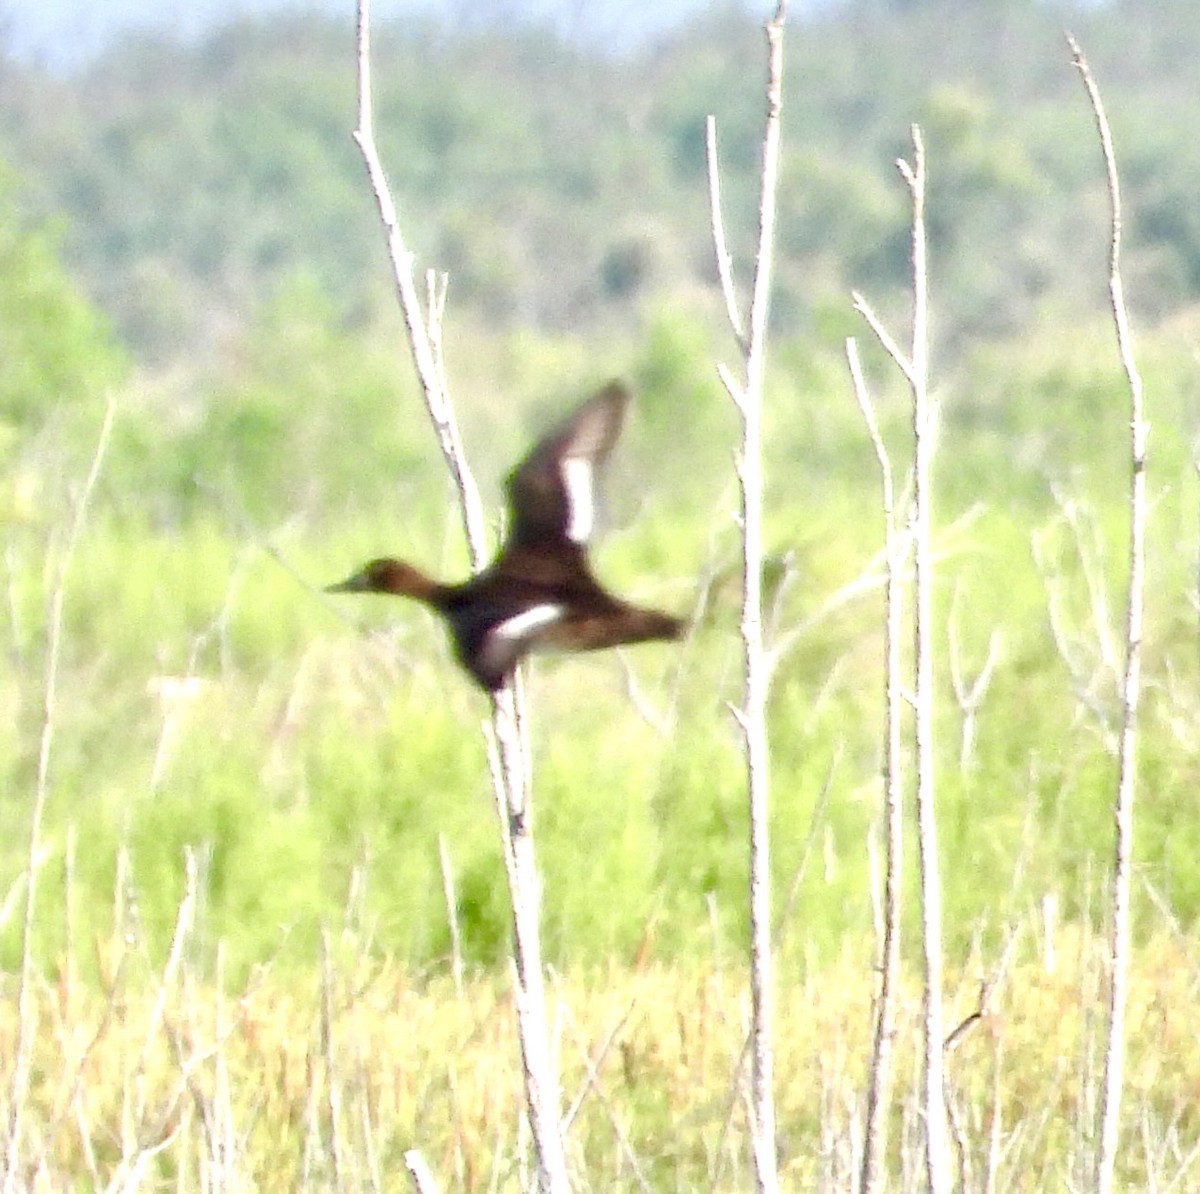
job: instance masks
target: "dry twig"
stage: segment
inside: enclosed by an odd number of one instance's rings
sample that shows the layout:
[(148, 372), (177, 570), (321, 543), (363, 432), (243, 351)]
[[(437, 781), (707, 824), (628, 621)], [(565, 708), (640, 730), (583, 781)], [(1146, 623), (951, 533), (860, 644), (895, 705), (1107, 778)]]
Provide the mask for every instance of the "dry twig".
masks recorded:
[(744, 738), (750, 823), (750, 908), (751, 928), (752, 1070), (749, 1114), (757, 1190), (774, 1192), (778, 1187), (773, 1080), (773, 992), (769, 869), (768, 798), (769, 761), (766, 716), (771, 667), (763, 636), (761, 417), (765, 368), (766, 336), (772, 276), (782, 108), (783, 36), (787, 3), (781, 0), (765, 26), (768, 54), (765, 122), (760, 176), (759, 233), (748, 320), (748, 335), (744, 335), (729, 261), (720, 206), (715, 126), (709, 118), (708, 143), (712, 229), (718, 272), (731, 326), (743, 355), (744, 378), (740, 383), (723, 364), (717, 370), (742, 419), (742, 439), (734, 460), (739, 483), (743, 562), (741, 631), (744, 663), (743, 703), (732, 711)]
[[(559, 1095), (557, 1078), (550, 1054), (539, 933), (539, 882), (535, 858), (519, 676), (517, 684), (493, 695), (490, 722), (485, 731), (513, 919), (514, 995), (525, 1082), (526, 1104), (537, 1157), (539, 1185), (543, 1191), (566, 1192), (569, 1182), (559, 1123)], [(414, 259), (401, 234), (398, 217), (374, 139), (371, 96), (369, 0), (358, 0), (358, 126), (353, 135), (361, 152), (386, 236), (395, 285), (425, 404), (457, 491), (464, 530), (473, 567), (477, 572), (486, 561), (486, 538), (479, 494), (465, 456), (446, 386), (441, 334), (446, 295), (445, 275), (427, 274), (427, 304), (423, 315), (414, 275)]]
[(1125, 653), (1120, 692), (1121, 720), (1118, 754), (1118, 780), (1114, 811), (1114, 853), (1109, 951), (1109, 1002), (1101, 1103), (1101, 1114), (1094, 1187), (1098, 1194), (1110, 1194), (1113, 1188), (1119, 1136), (1125, 1050), (1125, 1026), (1130, 940), (1131, 876), (1134, 823), (1133, 808), (1137, 782), (1137, 718), (1139, 701), (1145, 565), (1146, 492), (1145, 475), (1148, 428), (1144, 415), (1142, 382), (1134, 357), (1120, 269), (1122, 214), (1119, 180), (1111, 135), (1099, 90), (1077, 41), (1068, 37), (1074, 65), (1082, 77), (1093, 113), (1102, 150), (1110, 206), (1109, 295), (1119, 352), (1130, 395), (1130, 423), (1129, 572), (1125, 633)]

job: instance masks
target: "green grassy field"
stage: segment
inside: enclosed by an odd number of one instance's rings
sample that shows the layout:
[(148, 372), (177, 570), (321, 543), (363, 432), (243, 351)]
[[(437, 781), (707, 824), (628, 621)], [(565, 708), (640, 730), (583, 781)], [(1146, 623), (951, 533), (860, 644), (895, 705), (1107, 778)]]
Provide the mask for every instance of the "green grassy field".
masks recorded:
[[(385, 599), (331, 600), (318, 590), (380, 550), (410, 555), (449, 575), (463, 568), (457, 528), (412, 389), (369, 343), (358, 354), (304, 309), (269, 328), (275, 355), (205, 384), (199, 420), (162, 421), (180, 395), (142, 379), (122, 399), (112, 447), (67, 575), (32, 943), (41, 985), (37, 1077), (28, 1110), (51, 1175), (112, 1174), (160, 1131), (159, 1175), (214, 1164), (217, 1124), (235, 1165), (260, 1189), (323, 1183), (335, 1164), (396, 1174), (403, 1145), (423, 1146), (449, 1185), (506, 1189), (521, 1165), (504, 963), (509, 921), (479, 724), (486, 705), (451, 663), (441, 630), (424, 611)], [(725, 402), (685, 321), (661, 318), (641, 354), (619, 362), (640, 393), (614, 477), (614, 525), (596, 560), (616, 588), (696, 617), (686, 643), (536, 663), (529, 678), (546, 958), (562, 979), (558, 1032), (568, 1095), (587, 1088), (581, 1058), (600, 1049), (605, 1075), (571, 1134), (575, 1165), (599, 1188), (637, 1188), (638, 1166), (652, 1189), (739, 1188), (747, 1176), (734, 1065), (744, 1018), (746, 823), (738, 739), (727, 706), (739, 693), (736, 550)], [(1095, 1074), (1097, 964), (1115, 782), (1116, 679), (1125, 547), (1124, 395), (1100, 327), (1061, 354), (1055, 337), (1024, 346), (1015, 368), (982, 351), (947, 380), (938, 480), (937, 785), (949, 965), (962, 976), (962, 1015), (1015, 928), (1021, 943), (999, 1012), (972, 1033), (954, 1070), (973, 1168), (1036, 1164), (1036, 1189), (1084, 1163)], [(851, 1162), (871, 983), (872, 845), (879, 846), (883, 601), (875, 572), (881, 532), (873, 458), (831, 343), (824, 352), (783, 344), (769, 403), (767, 534), (771, 632), (790, 641), (770, 702), (775, 875), (781, 913), (781, 1146), (796, 1188), (834, 1188)], [(1196, 973), (1191, 932), (1198, 911), (1196, 478), (1190, 459), (1192, 362), (1179, 328), (1148, 337), (1144, 359), (1152, 419), (1150, 577), (1136, 856), (1139, 1011), (1128, 1122), (1146, 1151), (1126, 1158), (1129, 1174), (1178, 1174), (1197, 1135), (1188, 1107), (1196, 1060), (1179, 1039)], [(0, 966), (18, 970), (28, 814), (39, 779), (51, 596), (98, 416), (84, 404), (23, 442), (9, 470), (3, 734)], [(535, 426), (590, 385), (581, 348), (524, 341), (484, 343), (462, 385), (465, 432), (491, 485)], [(187, 851), (198, 867), (183, 957), (156, 1011), (155, 983), (177, 922)], [(868, 360), (887, 437), (900, 458), (907, 439), (905, 408), (878, 361)], [(447, 858), (469, 987), (455, 995), (439, 840)], [(952, 681), (973, 682), (996, 636), (997, 665), (969, 726)], [(334, 1045), (321, 1046), (321, 932), (331, 934)], [(1003, 1158), (987, 1162), (991, 1123), (1013, 1125)], [(517, 383), (537, 396), (517, 417), (503, 403)], [(538, 365), (580, 380), (552, 387)], [(352, 435), (338, 401), (353, 394)], [(896, 1111), (908, 1140), (915, 1110)], [(500, 376), (494, 399), (476, 378)], [(1043, 941), (1042, 908), (1058, 909)]]

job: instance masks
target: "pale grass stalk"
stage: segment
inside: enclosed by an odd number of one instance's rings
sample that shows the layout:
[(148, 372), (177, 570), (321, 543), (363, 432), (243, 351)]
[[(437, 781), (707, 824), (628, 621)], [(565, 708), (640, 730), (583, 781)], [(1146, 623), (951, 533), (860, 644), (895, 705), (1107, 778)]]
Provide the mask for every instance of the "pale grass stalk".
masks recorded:
[(212, 1165), (220, 1175), (222, 1184), (219, 1189), (237, 1190), (242, 1149), (236, 1128), (233, 1110), (233, 1087), (231, 1083), (225, 1045), (235, 1030), (235, 1025), (229, 1022), (225, 989), (225, 942), (220, 940), (217, 947), (214, 1000), (215, 1004), (215, 1036), (218, 1044), (214, 1054), (214, 1066), (211, 1122), (203, 1120), (210, 1141), (208, 1150)]
[(762, 545), (763, 494), (761, 425), (768, 317), (772, 277), (781, 131), (784, 27), (788, 2), (780, 0), (766, 25), (767, 55), (766, 115), (761, 158), (758, 241), (749, 310), (748, 335), (743, 337), (720, 209), (715, 129), (710, 123), (708, 140), (711, 214), (718, 273), (731, 325), (743, 354), (743, 378), (739, 383), (723, 364), (717, 369), (741, 417), (742, 439), (734, 460), (739, 484), (743, 575), (741, 622), (744, 668), (743, 703), (732, 711), (744, 738), (750, 826), (750, 871), (752, 1063), (749, 1117), (756, 1188), (762, 1194), (779, 1189), (774, 1097), (772, 933), (769, 870), (769, 751), (766, 716), (771, 667), (763, 636)]
[[(975, 1030), (991, 1012), (992, 994), (1002, 981), (1012, 963), (1019, 932), (1019, 925), (1013, 924), (1008, 930), (1000, 958), (991, 974), (979, 983), (976, 1005), (949, 1034), (944, 1043), (944, 1053), (949, 1057), (971, 1031)], [(948, 1076), (945, 1097), (949, 1126), (958, 1160), (958, 1175), (955, 1189), (968, 1190), (977, 1188), (971, 1143), (969, 1119), (977, 1119), (978, 1108), (963, 1107)], [(977, 931), (972, 953), (979, 949), (979, 935)], [(1015, 869), (1019, 873), (1020, 865), (1019, 861)]]
[(893, 1088), (892, 1057), (895, 1038), (895, 994), (900, 964), (903, 803), (901, 728), (902, 683), (901, 632), (903, 606), (902, 572), (905, 550), (896, 527), (893, 471), (863, 374), (856, 340), (848, 337), (845, 348), (852, 384), (879, 465), (884, 533), (885, 580), (884, 652), (885, 656), (883, 784), (884, 806), (884, 881), (878, 966), (880, 983), (874, 1000), (872, 1046), (869, 1065), (859, 1189), (862, 1194), (876, 1194), (885, 1188), (888, 1127)]
[[(119, 1018), (118, 1004), (124, 992), (125, 968), (130, 955), (128, 950), (122, 949), (115, 970), (108, 978), (104, 1004), (97, 1027), (77, 1059), (67, 1105), (75, 1124), (85, 1165), (93, 1188), (99, 1188), (103, 1185), (94, 1146), (95, 1130), (89, 1119), (85, 1095), (84, 1077), (89, 1059), (115, 1020)], [(57, 1127), (55, 1122), (44, 1135), (44, 1147), (48, 1147), (54, 1137)], [(118, 851), (117, 885), (121, 883), (121, 852)]]
[(458, 1188), (466, 1188), (468, 1184), (466, 1175), (467, 1171), (466, 1149), (465, 1148), (457, 1065), (453, 1059), (448, 1059), (446, 1071), (446, 1080), (453, 1130), (453, 1167), (455, 1180)]
[[(1046, 595), (1048, 625), (1056, 651), (1069, 676), (1076, 706), (1089, 713), (1108, 750), (1115, 753), (1119, 744), (1111, 701), (1107, 699), (1119, 673), (1113, 672), (1106, 661), (1105, 641), (1110, 628), (1097, 618), (1095, 595), (1104, 585), (1099, 556), (1082, 532), (1083, 521), (1066, 513), (1067, 507), (1060, 501), (1061, 516), (1030, 536), (1031, 556)], [(1086, 634), (1073, 625), (1062, 571), (1053, 557), (1053, 541), (1062, 525), (1070, 530), (1075, 556), (1091, 597), (1091, 621)], [(1095, 533), (1095, 528), (1088, 525), (1089, 536)]]
[(769, 669), (772, 675), (793, 649), (818, 626), (850, 603), (886, 585), (886, 552), (881, 552), (866, 563), (858, 575), (832, 592), (825, 595), (817, 606), (784, 632), (775, 637), (768, 654)]
[(860, 1163), (853, 1131), (849, 1126), (854, 1119), (853, 1100), (846, 1097), (846, 1075), (848, 1052), (844, 1026), (839, 1026), (834, 1037), (823, 1044), (818, 1061), (820, 1076), (819, 1103), (819, 1157), (822, 1180), (819, 1185), (820, 1190), (843, 1191), (853, 1188), (852, 1174), (858, 1169)]
[(1110, 1194), (1114, 1187), (1116, 1160), (1120, 1143), (1120, 1114), (1124, 1072), (1128, 971), (1131, 951), (1130, 924), (1134, 805), (1137, 782), (1137, 719), (1139, 703), (1145, 569), (1147, 424), (1144, 413), (1142, 381), (1135, 361), (1120, 268), (1122, 213), (1119, 179), (1110, 130), (1099, 90), (1077, 41), (1068, 37), (1074, 64), (1083, 80), (1095, 120), (1103, 157), (1110, 208), (1109, 297), (1121, 362), (1129, 390), (1130, 416), (1129, 574), (1125, 624), (1124, 663), (1120, 692), (1121, 722), (1118, 755), (1118, 780), (1114, 811), (1114, 852), (1108, 956), (1109, 996), (1095, 1181), (1096, 1194)]
[[(197, 869), (194, 851), (184, 849), (185, 886), (178, 908), (168, 954), (156, 987), (137, 1058), (132, 1068), (123, 1074), (123, 1098), (121, 1110), (121, 1156), (106, 1187), (108, 1191), (135, 1191), (145, 1182), (148, 1167), (155, 1156), (173, 1146), (187, 1122), (187, 1115), (178, 1112), (183, 1092), (190, 1088), (193, 1070), (207, 1060), (208, 1055), (182, 1058), (174, 1035), (165, 1021), (168, 999), (177, 986), (185, 946), (193, 927), (197, 896)], [(174, 1088), (166, 1097), (154, 1116), (150, 1115), (148, 1069), (153, 1051), (160, 1044), (163, 1031), (177, 1051), (181, 1074)]]
[(451, 949), (451, 971), (456, 997), (461, 1000), (463, 996), (463, 964), (457, 900), (452, 866), (445, 840), (445, 835), (439, 831), (438, 836), (438, 855)]
[[(1175, 1175), (1163, 1186), (1162, 1194), (1182, 1194), (1186, 1190), (1193, 1190), (1197, 1187), (1193, 1172), (1200, 1161), (1200, 1141), (1196, 1141), (1185, 1153), (1178, 1157)], [(1185, 1107), (1181, 1107), (1181, 1115), (1186, 1111), (1190, 1110), (1190, 1103)]]
[[(1196, 638), (1197, 662), (1200, 663), (1200, 551), (1197, 551), (1194, 572), (1194, 581), (1195, 587), (1192, 596), (1193, 608), (1197, 615)], [(1200, 450), (1193, 456), (1193, 471), (1198, 481), (1200, 481)], [(1196, 512), (1200, 514), (1200, 509)]]
[(299, 1188), (303, 1191), (313, 1189), (322, 1151), (320, 1126), (318, 1065), (311, 1046), (306, 1051), (306, 1082), (304, 1123), (305, 1129), (302, 1141)]
[(34, 955), (34, 931), (38, 872), (45, 851), (41, 839), (43, 821), (49, 796), (51, 759), (57, 719), (57, 706), (64, 609), (69, 571), (87, 516), (109, 443), (116, 409), (113, 397), (108, 398), (88, 472), (75, 502), (67, 539), (58, 556), (48, 610), (47, 647), (35, 785), (28, 831), (20, 970), (17, 995), (17, 1040), (8, 1093), (9, 1104), (2, 1186), (3, 1194), (15, 1194), (20, 1187), (25, 1107), (28, 1090), (36, 1025)]
[(925, 1164), (924, 1157), (924, 1134), (921, 1121), (921, 1075), (919, 1054), (914, 1050), (910, 1097), (901, 1099), (901, 1119), (899, 1161), (899, 1179), (895, 1188), (904, 1192), (922, 1190)]
[(63, 871), (63, 927), (64, 935), (63, 952), (59, 978), (62, 995), (61, 1006), (64, 1021), (70, 1025), (74, 1020), (77, 980), (75, 914), (75, 869), (77, 850), (77, 831), (75, 823), (71, 821), (67, 828), (64, 850)]
[(1102, 1002), (1104, 981), (1097, 943), (1093, 937), (1092, 878), (1089, 867), (1085, 875), (1085, 904), (1077, 920), (1081, 930), (1077, 960), (1078, 982), (1076, 1001), (1080, 1011), (1080, 1044), (1075, 1062), (1076, 1104), (1078, 1110), (1072, 1126), (1073, 1147), (1068, 1156), (1068, 1176), (1072, 1189), (1085, 1190), (1094, 1189), (1097, 1155), (1096, 1129), (1100, 1099), (1096, 1081), (1101, 1037), (1098, 1009)]
[[(214, 1018), (215, 1030), (213, 1044), (204, 1050), (192, 1049), (168, 1018), (163, 1022), (166, 1037), (180, 1071), (181, 1085), (190, 1093), (195, 1117), (200, 1121), (200, 1142), (204, 1146), (198, 1157), (201, 1188), (213, 1191), (238, 1190), (240, 1147), (233, 1117), (232, 1095), (225, 1058), (225, 1048), (235, 1029), (226, 1019), (224, 989), (224, 947), (222, 942), (217, 950)], [(175, 1001), (183, 1015), (192, 1012), (198, 1006), (199, 994), (190, 971)], [(213, 1065), (213, 1088), (211, 1094), (201, 1086), (195, 1074), (211, 1061)], [(189, 1150), (186, 1138), (180, 1149), (185, 1155)], [(190, 1116), (182, 1128), (187, 1129), (192, 1121)]]
[[(355, 1157), (358, 1169), (357, 1186), (382, 1194), (383, 1186), (378, 1136), (373, 1109), (373, 1076), (377, 1069), (377, 1059), (371, 1041), (372, 1012), (360, 1001), (354, 998), (348, 1008), (351, 1018), (350, 1037), (354, 1044), (354, 1052), (351, 1118), (361, 1141)], [(360, 959), (368, 956), (369, 943), (356, 933), (348, 942), (354, 957)], [(351, 981), (357, 986), (359, 981), (357, 970)]]
[(814, 847), (818, 831), (822, 825), (832, 786), (832, 782), (843, 751), (843, 743), (839, 740), (836, 744), (812, 813), (809, 829), (801, 848), (798, 862), (794, 869), (782, 904), (777, 914), (773, 928), (773, 944), (777, 949), (782, 944), (798, 899), (799, 893)]
[(607, 1057), (629, 1020), (638, 1002), (636, 994), (607, 1033), (594, 1054), (588, 1053), (572, 1017), (570, 1021), (576, 1045), (584, 1057), (586, 1074), (564, 1117), (564, 1133), (568, 1132), (582, 1107), (589, 1092), (594, 1089), (599, 1095), (598, 1077)]
[(991, 1095), (988, 1120), (988, 1144), (982, 1189), (984, 1194), (996, 1194), (1000, 1177), (1001, 1166), (1005, 1149), (1004, 1144), (1006, 1133), (1004, 1128), (1002, 1102), (1003, 1086), (1002, 1082), (1004, 1051), (1004, 1034), (998, 1031), (992, 1034), (992, 1076)]
[(371, 1110), (370, 1087), (365, 1061), (360, 1067), (360, 1085), (359, 1100), (360, 1128), (362, 1135), (367, 1170), (370, 1178), (370, 1189), (376, 1194), (383, 1194), (384, 1189), (376, 1136), (376, 1130)]
[(73, 1072), (66, 1085), (67, 1094), (62, 1107), (43, 1131), (40, 1151), (34, 1163), (35, 1172), (44, 1168), (47, 1153), (63, 1121), (69, 1113), (74, 1122), (85, 1167), (93, 1188), (100, 1188), (102, 1182), (94, 1145), (96, 1127), (89, 1121), (84, 1081), (89, 1061), (116, 1018), (118, 997), (123, 990), (124, 964), (128, 955), (123, 953), (112, 989), (107, 996), (96, 1028), (73, 1063)]
[(985, 660), (972, 681), (965, 678), (958, 632), (958, 615), (960, 604), (961, 588), (956, 585), (951, 603), (948, 631), (949, 665), (951, 685), (960, 714), (960, 736), (959, 769), (966, 774), (973, 765), (976, 724), (979, 709), (987, 692), (994, 670), (1000, 656), (1002, 637), (998, 628), (990, 633)]
[(577, 1112), (588, 1092), (594, 1093), (608, 1120), (616, 1143), (618, 1155), (628, 1166), (637, 1188), (645, 1194), (652, 1194), (653, 1188), (647, 1179), (630, 1140), (611, 1101), (604, 1091), (600, 1081), (600, 1069), (609, 1050), (630, 1016), (636, 1003), (636, 998), (627, 1008), (602, 1043), (595, 1059), (591, 1056), (573, 1017), (567, 1014), (567, 1026), (576, 1047), (583, 1061), (586, 1073), (583, 1087), (574, 1104), (574, 1111)]
[[(488, 739), (493, 787), (513, 919), (514, 998), (525, 1085), (526, 1105), (536, 1155), (539, 1188), (546, 1194), (565, 1194), (570, 1185), (559, 1123), (559, 1087), (549, 1045), (539, 927), (540, 881), (536, 866), (520, 681), (493, 695)], [(478, 490), (467, 463), (447, 391), (441, 335), (446, 292), (445, 275), (427, 275), (427, 305), (424, 317), (414, 275), (414, 256), (406, 245), (374, 138), (371, 84), (369, 0), (358, 0), (357, 44), (358, 124), (353, 136), (361, 152), (385, 232), (393, 278), (425, 404), (457, 491), (464, 531), (474, 571), (486, 564), (485, 527)]]
[(184, 847), (184, 891), (178, 906), (175, 924), (162, 974), (156, 988), (155, 997), (147, 1023), (137, 1066), (138, 1075), (144, 1074), (163, 1024), (170, 994), (177, 982), (186, 942), (194, 924), (194, 916), (197, 900), (197, 865), (194, 850)]
[(634, 712), (661, 738), (669, 739), (674, 727), (674, 698), (678, 691), (678, 683), (671, 701), (671, 706), (666, 712), (661, 712), (653, 706), (639, 684), (636, 674), (625, 653), (619, 649), (615, 653), (621, 669), (626, 698)]
[(1103, 666), (1115, 683), (1119, 683), (1122, 667), (1122, 651), (1113, 632), (1100, 529), (1093, 513), (1089, 518), (1089, 512), (1076, 500), (1062, 492), (1055, 484), (1051, 489), (1057, 506), (1072, 531), (1088, 595), (1090, 617)]
[(913, 162), (901, 159), (896, 163), (909, 191), (912, 207), (911, 255), (913, 299), (911, 346), (906, 354), (859, 294), (855, 296), (855, 308), (862, 314), (883, 347), (907, 379), (911, 390), (914, 439), (912, 528), (914, 560), (914, 628), (915, 684), (913, 696), (916, 776), (916, 801), (924, 976), (922, 1005), (923, 1057), (922, 1113), (925, 1127), (924, 1157), (926, 1184), (931, 1194), (948, 1194), (951, 1187), (944, 1092), (942, 910), (935, 807), (933, 732), (934, 720), (932, 586), (934, 562), (932, 548), (932, 465), (936, 440), (936, 411), (930, 396), (928, 378), (928, 282), (925, 207), (926, 178), (924, 144), (918, 125), (911, 129), (914, 151)]
[(39, 846), (37, 855), (30, 863), (27, 859), (26, 866), (9, 887), (0, 903), (0, 929), (4, 929), (9, 923), (19, 907), (24, 908), (23, 897), (27, 897), (27, 883), (29, 875), (38, 871), (53, 855), (54, 851), (44, 844)]
[(326, 1111), (329, 1125), (329, 1153), (332, 1167), (333, 1187), (337, 1192), (344, 1189), (345, 1164), (341, 1146), (341, 1093), (335, 1054), (334, 1033), (334, 978), (327, 931), (323, 927), (321, 935), (321, 994), (320, 1027), (321, 1050), (325, 1076)]

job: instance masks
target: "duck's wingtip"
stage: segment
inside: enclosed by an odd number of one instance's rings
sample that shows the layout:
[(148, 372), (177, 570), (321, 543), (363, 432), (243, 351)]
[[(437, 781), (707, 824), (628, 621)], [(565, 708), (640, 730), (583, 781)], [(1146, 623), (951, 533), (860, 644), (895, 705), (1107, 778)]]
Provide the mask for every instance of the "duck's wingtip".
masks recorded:
[(603, 402), (618, 407), (622, 410), (631, 402), (633, 395), (632, 387), (621, 377), (611, 379), (597, 391), (593, 400)]

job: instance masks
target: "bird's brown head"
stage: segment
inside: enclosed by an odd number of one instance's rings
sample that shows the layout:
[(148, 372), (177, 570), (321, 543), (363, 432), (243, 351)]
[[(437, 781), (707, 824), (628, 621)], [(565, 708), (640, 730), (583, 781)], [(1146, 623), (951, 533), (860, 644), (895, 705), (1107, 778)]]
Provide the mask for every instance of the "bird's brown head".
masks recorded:
[(326, 592), (362, 592), (385, 593), (428, 600), (438, 587), (435, 583), (413, 566), (392, 558), (379, 558), (369, 562), (357, 572), (340, 582), (327, 587)]

